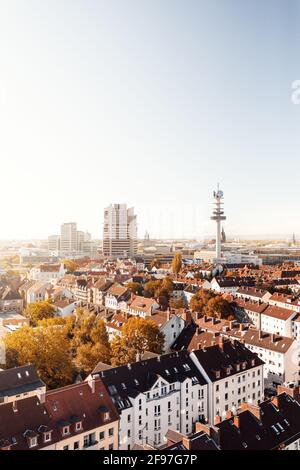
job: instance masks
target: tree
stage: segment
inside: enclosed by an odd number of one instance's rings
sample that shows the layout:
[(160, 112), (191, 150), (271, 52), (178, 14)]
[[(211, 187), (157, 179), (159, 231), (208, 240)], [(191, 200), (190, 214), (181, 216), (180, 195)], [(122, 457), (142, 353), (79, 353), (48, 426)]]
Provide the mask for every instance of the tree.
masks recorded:
[(148, 297), (156, 297), (159, 295), (162, 282), (161, 280), (151, 280), (144, 284), (144, 294)]
[(69, 273), (72, 273), (76, 271), (78, 266), (74, 261), (69, 259), (66, 259), (62, 261), (66, 269)]
[(104, 321), (94, 315), (79, 309), (77, 312), (77, 319), (73, 328), (72, 349), (75, 363), (78, 369), (83, 371), (88, 374), (91, 372), (99, 361), (107, 363), (110, 363), (111, 357), (111, 349), (108, 335)]
[(220, 319), (226, 319), (230, 320), (234, 319), (234, 316), (232, 307), (230, 303), (221, 296), (217, 294), (217, 296), (210, 299), (204, 309), (204, 313), (208, 316), (212, 317), (216, 317)]
[(174, 256), (172, 262), (172, 270), (174, 275), (177, 277), (182, 267), (182, 257), (181, 253), (177, 252)]
[(200, 313), (204, 313), (204, 309), (206, 306), (209, 300), (215, 297), (217, 295), (213, 292), (208, 290), (202, 289), (201, 289), (191, 298), (190, 303), (190, 307), (192, 311), (195, 311)]
[(151, 268), (155, 267), (155, 268), (159, 269), (161, 266), (161, 262), (160, 258), (156, 257), (158, 258), (154, 258), (151, 263)]
[(170, 308), (175, 309), (180, 309), (185, 307), (184, 300), (182, 299), (171, 299), (170, 298), (169, 303)]
[(140, 283), (131, 281), (126, 284), (126, 286), (133, 294), (137, 295), (141, 295), (143, 289), (141, 284)]
[(120, 336), (116, 336), (112, 342), (112, 365), (115, 366), (135, 362), (138, 356), (142, 354), (146, 351), (150, 351), (159, 354), (163, 353), (164, 339), (164, 335), (159, 330), (158, 326), (153, 321), (138, 317), (132, 317), (123, 325)]
[(70, 349), (70, 343), (66, 335), (65, 329), (59, 325), (39, 326), (35, 328), (26, 325), (18, 330), (5, 336), (4, 340), (6, 351), (6, 367), (10, 368), (23, 365), (30, 363), (35, 365), (41, 378), (49, 388), (54, 388), (66, 385), (72, 382), (75, 370), (72, 364), (72, 359)]
[(48, 301), (39, 301), (41, 302), (30, 303), (27, 307), (24, 312), (25, 316), (29, 319), (32, 326), (36, 326), (37, 322), (40, 320), (52, 318), (55, 316), (55, 309), (52, 304)]

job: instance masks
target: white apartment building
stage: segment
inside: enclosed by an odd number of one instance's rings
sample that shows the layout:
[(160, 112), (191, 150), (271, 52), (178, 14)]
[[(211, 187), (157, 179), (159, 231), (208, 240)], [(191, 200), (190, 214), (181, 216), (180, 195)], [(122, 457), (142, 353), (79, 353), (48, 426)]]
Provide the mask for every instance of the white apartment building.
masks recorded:
[(100, 376), (120, 414), (119, 437), (119, 450), (125, 450), (132, 449), (134, 444), (148, 444), (160, 448), (165, 442), (165, 436), (170, 428), (175, 429), (183, 433), (188, 434), (192, 432), (196, 421), (207, 420), (207, 384), (202, 375), (192, 361), (187, 351), (169, 354), (100, 372)]
[(34, 267), (30, 269), (29, 275), (29, 279), (37, 281), (56, 283), (63, 278), (67, 271), (66, 270), (63, 263), (59, 264), (44, 264), (38, 267)]
[(297, 312), (279, 307), (274, 306), (270, 304), (261, 314), (261, 322), (260, 329), (267, 332), (282, 335), (288, 337), (292, 337), (293, 329), (292, 321), (297, 317)]
[(107, 207), (104, 211), (103, 243), (103, 255), (108, 257), (117, 258), (133, 258), (137, 252), (137, 227), (136, 216), (134, 213), (134, 208), (127, 208), (127, 204), (115, 204)]
[(108, 289), (105, 298), (105, 308), (116, 311), (119, 310), (123, 310), (123, 311), (127, 309), (127, 302), (130, 298), (130, 291), (125, 287), (117, 283), (115, 283)]
[(208, 384), (208, 418), (210, 423), (214, 424), (216, 416), (225, 417), (228, 411), (236, 411), (243, 402), (248, 402), (256, 404), (263, 400), (264, 385), (263, 380), (263, 362), (257, 355), (252, 352), (244, 345), (237, 341), (225, 341), (221, 337), (219, 343), (220, 344), (196, 350), (191, 353), (191, 358), (204, 377)]
[(241, 287), (235, 293), (236, 297), (246, 300), (265, 303), (269, 301), (269, 300), (272, 296), (272, 294), (265, 290), (260, 289), (253, 287)]

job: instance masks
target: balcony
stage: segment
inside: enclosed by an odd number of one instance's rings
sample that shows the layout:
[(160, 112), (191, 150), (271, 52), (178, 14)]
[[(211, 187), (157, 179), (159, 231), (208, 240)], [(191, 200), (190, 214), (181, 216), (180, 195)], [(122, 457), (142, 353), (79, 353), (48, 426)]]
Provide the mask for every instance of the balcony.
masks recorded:
[(85, 444), (84, 443), (83, 450), (98, 450), (98, 446), (99, 442), (97, 441), (93, 441), (89, 442)]

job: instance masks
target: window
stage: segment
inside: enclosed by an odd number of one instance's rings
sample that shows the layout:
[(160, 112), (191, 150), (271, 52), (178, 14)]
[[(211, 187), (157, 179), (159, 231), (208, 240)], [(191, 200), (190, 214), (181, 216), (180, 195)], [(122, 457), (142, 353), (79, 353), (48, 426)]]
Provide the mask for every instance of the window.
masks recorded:
[(77, 442), (74, 442), (74, 450), (78, 450), (79, 448), (79, 441), (75, 441)]
[(51, 434), (52, 433), (48, 432), (44, 434), (44, 440), (45, 444), (46, 442), (50, 442), (51, 440)]
[(69, 426), (64, 426), (63, 429), (63, 435), (65, 435), (69, 434), (70, 430), (69, 432)]
[(68, 451), (69, 450), (69, 446), (67, 445), (66, 444), (63, 448), (64, 451)]
[(114, 428), (110, 428), (109, 431), (109, 437), (112, 437), (114, 434)]
[(219, 389), (219, 385), (216, 385), (216, 390), (218, 393)]
[(127, 437), (130, 438), (131, 436), (131, 432), (129, 429), (127, 432)]
[(142, 417), (143, 416), (139, 415), (139, 421), (138, 419), (139, 423), (139, 426), (143, 425), (142, 424)]
[(114, 450), (114, 444), (110, 444), (109, 446), (109, 450)]
[(76, 422), (75, 427), (75, 431), (80, 431), (82, 428), (82, 422)]
[(127, 418), (128, 423), (132, 422), (131, 421), (131, 415), (128, 415)]
[(171, 403), (172, 402), (168, 401), (168, 411), (171, 411)]
[(29, 443), (29, 447), (31, 448), (37, 446), (37, 437), (31, 437)]
[(99, 433), (99, 440), (104, 440), (105, 436), (105, 432), (103, 431)]

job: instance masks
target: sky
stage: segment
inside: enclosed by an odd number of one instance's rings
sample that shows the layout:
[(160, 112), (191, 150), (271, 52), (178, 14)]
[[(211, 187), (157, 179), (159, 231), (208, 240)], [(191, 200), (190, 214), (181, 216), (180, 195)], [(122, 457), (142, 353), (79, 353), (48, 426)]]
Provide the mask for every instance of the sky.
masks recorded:
[(300, 0), (105, 0), (0, 0), (0, 196), (1, 210), (0, 239), (41, 238), (57, 233), (62, 222), (77, 221), (79, 229), (90, 231), (95, 238), (102, 238), (103, 208), (111, 203), (125, 203), (136, 208), (140, 238), (147, 230), (151, 237), (182, 238), (200, 238), (214, 233), (214, 225), (209, 219), (212, 208), (212, 194), (218, 183), (224, 192), (226, 219), (224, 226), (227, 235), (251, 236), (300, 234), (299, 200), (300, 140), (300, 106), (291, 102), (292, 82), (300, 80), (299, 33)]

